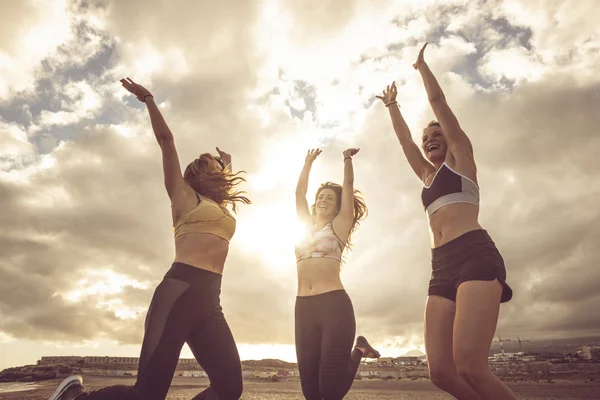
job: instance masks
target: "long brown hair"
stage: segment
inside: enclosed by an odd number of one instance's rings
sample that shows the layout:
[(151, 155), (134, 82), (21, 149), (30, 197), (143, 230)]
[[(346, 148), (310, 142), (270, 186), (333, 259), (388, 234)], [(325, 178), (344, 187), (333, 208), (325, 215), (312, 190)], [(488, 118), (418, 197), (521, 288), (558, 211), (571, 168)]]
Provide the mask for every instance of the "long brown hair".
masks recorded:
[[(362, 193), (355, 189), (353, 198), (354, 214), (353, 222), (348, 237), (345, 248), (350, 249), (352, 245), (351, 239), (353, 232), (357, 229), (360, 224), (360, 221), (364, 219), (368, 215), (368, 211), (365, 200), (362, 197)], [(315, 203), (311, 207), (311, 214), (314, 220), (316, 216), (316, 201), (321, 191), (325, 189), (330, 189), (334, 191), (337, 199), (336, 214), (339, 212), (341, 206), (342, 196), (342, 186), (332, 182), (325, 182), (318, 188), (315, 198)]]
[[(239, 175), (246, 171), (240, 171), (234, 174), (227, 168), (226, 169), (219, 157), (215, 157), (209, 153), (204, 153), (188, 165), (185, 170), (183, 177), (186, 182), (199, 194), (208, 198), (223, 206), (230, 204), (234, 212), (236, 211), (236, 203), (239, 202), (250, 205), (251, 201), (246, 197), (242, 195), (246, 192), (237, 190), (236, 186), (246, 180)], [(218, 172), (211, 171), (210, 164), (216, 161), (221, 165), (222, 170)]]

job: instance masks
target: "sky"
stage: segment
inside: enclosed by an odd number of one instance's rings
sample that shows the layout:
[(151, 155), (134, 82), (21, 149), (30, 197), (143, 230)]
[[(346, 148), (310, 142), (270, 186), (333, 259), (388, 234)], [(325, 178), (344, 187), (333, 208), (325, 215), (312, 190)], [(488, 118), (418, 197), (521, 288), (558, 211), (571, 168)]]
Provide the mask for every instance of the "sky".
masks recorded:
[[(254, 204), (239, 207), (237, 228), (225, 267), (221, 301), (243, 359), (277, 358), (295, 362), (293, 314), (297, 280), (293, 247), (297, 231), (293, 191), (308, 148), (324, 149), (313, 167), (309, 188), (310, 202), (322, 181), (343, 181), (343, 150), (352, 146), (362, 149), (354, 159), (356, 187), (364, 193), (370, 213), (357, 232), (341, 276), (356, 311), (357, 333), (364, 335), (388, 357), (423, 348), (423, 314), (431, 268), (427, 222), (420, 200), (420, 182), (409, 168), (392, 129), (387, 110), (375, 96), (395, 79), (398, 87), (398, 103), (416, 141), (432, 115), (419, 74), (412, 67), (421, 46), (429, 41), (425, 58), (444, 89), (448, 101), (474, 146), (481, 192), (480, 221), (501, 250), (515, 298), (501, 307), (497, 333), (506, 338), (566, 338), (600, 333), (600, 161), (600, 73), (600, 25), (591, 10), (598, 8), (597, 0), (562, 1), (360, 0), (177, 0), (72, 0), (0, 0), (3, 15), (0, 39), (0, 368), (34, 363), (43, 355), (92, 355), (139, 356), (144, 317), (153, 292), (174, 259), (169, 199), (164, 189), (160, 154), (144, 106), (122, 88), (118, 79), (130, 77), (152, 91), (174, 135), (182, 166), (217, 146), (232, 154), (234, 169), (247, 171), (244, 188)], [(186, 346), (181, 357), (192, 357)]]

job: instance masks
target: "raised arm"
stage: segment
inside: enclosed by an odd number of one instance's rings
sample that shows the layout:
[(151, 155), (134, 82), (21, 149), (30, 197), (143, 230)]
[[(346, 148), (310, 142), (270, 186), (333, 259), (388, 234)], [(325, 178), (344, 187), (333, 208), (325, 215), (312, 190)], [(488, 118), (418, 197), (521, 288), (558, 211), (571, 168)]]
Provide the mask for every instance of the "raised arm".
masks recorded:
[(348, 236), (352, 227), (354, 218), (354, 172), (353, 168), (352, 157), (358, 153), (359, 149), (357, 148), (346, 149), (343, 153), (344, 161), (344, 177), (342, 187), (342, 194), (340, 210), (333, 222), (335, 230), (342, 239)]
[(137, 84), (129, 78), (120, 80), (124, 88), (136, 96), (138, 99), (146, 104), (155, 136), (161, 149), (163, 162), (164, 182), (167, 193), (171, 201), (176, 193), (186, 187), (182, 174), (178, 156), (175, 146), (174, 138), (159, 109), (154, 100), (154, 98), (150, 91), (142, 86)]
[(424, 60), (424, 53), (427, 42), (420, 51), (416, 63), (412, 66), (419, 71), (422, 77), (431, 107), (446, 137), (450, 151), (454, 153), (466, 150), (472, 153), (472, 147), (469, 139), (460, 126), (457, 119), (447, 103), (445, 96), (441, 88), (432, 72)]
[(419, 148), (413, 140), (411, 133), (402, 115), (396, 100), (397, 89), (394, 81), (391, 86), (387, 86), (386, 90), (383, 91), (383, 96), (375, 96), (382, 100), (389, 111), (395, 133), (402, 147), (404, 153), (409, 164), (417, 176), (424, 182), (427, 177), (436, 170), (434, 166), (425, 159)]
[(308, 204), (306, 197), (310, 172), (313, 162), (322, 152), (320, 149), (314, 149), (308, 151), (306, 156), (304, 165), (299, 177), (296, 189), (296, 205), (297, 215), (299, 219), (308, 223), (312, 222)]

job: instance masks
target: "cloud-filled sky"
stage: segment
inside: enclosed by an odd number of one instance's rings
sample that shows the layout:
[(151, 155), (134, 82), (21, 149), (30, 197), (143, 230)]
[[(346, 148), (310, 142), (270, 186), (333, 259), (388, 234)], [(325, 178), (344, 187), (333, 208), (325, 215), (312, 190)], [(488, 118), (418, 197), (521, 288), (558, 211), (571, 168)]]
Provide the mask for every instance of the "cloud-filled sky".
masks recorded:
[[(161, 159), (144, 107), (120, 86), (119, 79), (128, 76), (151, 89), (173, 132), (183, 167), (201, 153), (219, 146), (233, 155), (234, 168), (247, 171), (245, 189), (254, 204), (240, 207), (238, 225), (224, 273), (222, 304), (243, 358), (295, 359), (292, 316), (296, 287), (294, 189), (307, 149), (320, 146), (324, 151), (313, 168), (308, 195), (313, 196), (319, 182), (342, 180), (342, 151), (350, 146), (362, 148), (355, 158), (355, 186), (365, 194), (370, 214), (359, 230), (341, 276), (355, 306), (358, 331), (377, 344), (385, 355), (398, 355), (423, 345), (423, 314), (430, 269), (430, 252), (426, 218), (420, 204), (420, 184), (405, 160), (384, 107), (374, 96), (395, 79), (402, 113), (418, 141), (422, 127), (432, 118), (422, 82), (412, 65), (422, 44), (427, 41), (426, 59), (440, 82), (450, 104), (474, 146), (482, 195), (480, 222), (491, 233), (504, 258), (515, 299), (501, 307), (498, 333), (506, 337), (534, 338), (583, 336), (600, 333), (600, 233), (600, 134), (600, 25), (595, 17), (596, 0), (565, 1), (357, 0), (250, 0), (196, 1), (23, 0), (2, 2), (0, 38), (0, 367), (33, 363), (43, 355), (138, 355), (144, 318), (154, 288), (169, 267), (174, 255), (169, 202), (163, 187)], [(181, 356), (192, 356), (186, 347)]]

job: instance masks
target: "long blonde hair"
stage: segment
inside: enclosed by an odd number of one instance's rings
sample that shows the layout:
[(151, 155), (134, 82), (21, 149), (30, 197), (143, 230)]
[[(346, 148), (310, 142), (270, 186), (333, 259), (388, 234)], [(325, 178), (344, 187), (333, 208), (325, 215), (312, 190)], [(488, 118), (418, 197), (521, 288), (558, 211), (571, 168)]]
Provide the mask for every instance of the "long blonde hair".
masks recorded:
[[(230, 204), (234, 212), (236, 211), (236, 203), (239, 202), (250, 205), (251, 201), (246, 197), (242, 195), (246, 192), (237, 190), (237, 185), (246, 181), (240, 174), (245, 173), (245, 171), (240, 171), (234, 174), (224, 166), (220, 158), (216, 157), (209, 153), (204, 153), (198, 158), (191, 162), (186, 168), (183, 176), (185, 181), (199, 194), (208, 198), (223, 206)], [(218, 161), (222, 168), (218, 173), (211, 170), (210, 164)]]

